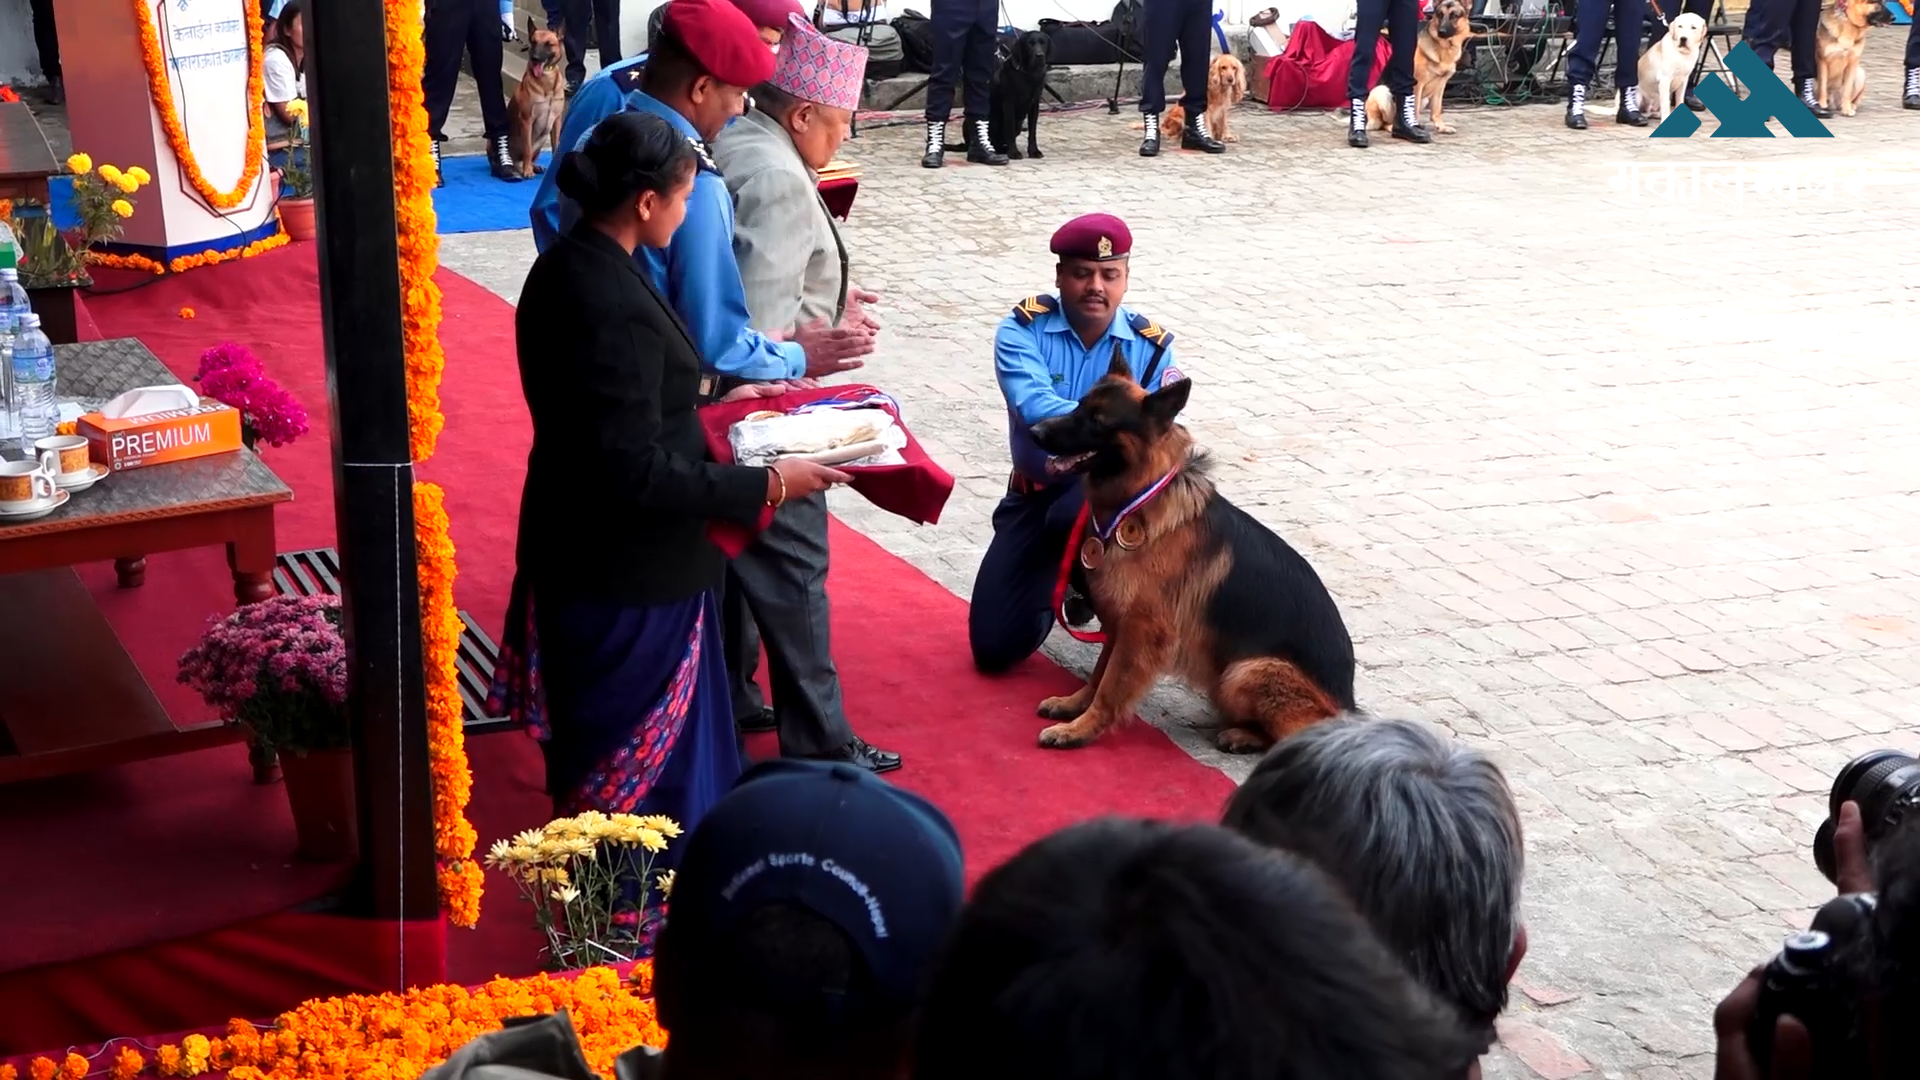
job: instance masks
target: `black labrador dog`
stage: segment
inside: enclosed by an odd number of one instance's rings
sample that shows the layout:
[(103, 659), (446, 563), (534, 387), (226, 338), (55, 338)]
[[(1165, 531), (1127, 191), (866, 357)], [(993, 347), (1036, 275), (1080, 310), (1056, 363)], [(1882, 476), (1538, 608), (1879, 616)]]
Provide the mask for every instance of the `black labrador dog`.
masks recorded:
[[(989, 136), (994, 148), (1015, 161), (1025, 157), (1039, 159), (1043, 156), (1037, 145), (1037, 123), (1045, 90), (1051, 43), (1047, 34), (1036, 29), (1019, 34), (993, 75), (990, 88)], [(1024, 156), (1016, 144), (1023, 125), (1028, 133)]]

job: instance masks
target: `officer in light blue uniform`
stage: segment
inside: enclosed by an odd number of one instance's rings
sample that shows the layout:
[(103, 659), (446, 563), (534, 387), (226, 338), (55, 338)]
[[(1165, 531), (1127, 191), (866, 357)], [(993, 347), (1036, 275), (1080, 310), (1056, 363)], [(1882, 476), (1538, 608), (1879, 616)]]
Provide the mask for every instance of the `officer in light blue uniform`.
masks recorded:
[[(638, 107), (636, 95), (644, 97), (640, 85), (646, 53), (602, 69), (586, 80), (567, 103), (558, 145), (568, 150), (580, 148), (600, 121), (615, 113)], [(557, 168), (548, 168), (543, 175), (530, 210), (531, 223), (537, 250), (543, 252), (564, 231), (562, 217), (564, 199), (557, 190)], [(565, 226), (570, 227), (577, 218), (577, 210), (568, 205)]]
[[(1094, 213), (1067, 222), (1052, 236), (1058, 294), (1028, 296), (1000, 323), (995, 336), (995, 375), (1008, 405), (1013, 468), (1007, 493), (993, 514), (994, 535), (975, 580), (969, 615), (969, 637), (976, 668), (990, 674), (1008, 669), (1039, 650), (1054, 622), (1053, 595), (1072, 527), (1084, 500), (1078, 477), (1049, 475), (1046, 455), (1029, 435), (1032, 424), (1071, 412), (1110, 367), (1116, 344), (1137, 377), (1150, 391), (1184, 377), (1174, 364), (1173, 334), (1145, 316), (1121, 306), (1128, 283), (1131, 234), (1120, 218)], [(1079, 625), (1092, 619), (1083, 602), (1069, 605), (1069, 618)]]

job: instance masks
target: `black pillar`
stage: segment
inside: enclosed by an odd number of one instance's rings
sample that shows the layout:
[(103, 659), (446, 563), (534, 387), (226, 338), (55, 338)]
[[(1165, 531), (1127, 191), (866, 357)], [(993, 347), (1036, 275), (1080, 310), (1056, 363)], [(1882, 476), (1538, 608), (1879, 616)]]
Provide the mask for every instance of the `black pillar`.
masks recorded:
[[(319, 280), (327, 365), (337, 529), (350, 674), (349, 712), (355, 753), (361, 869), (354, 894), (355, 913), (382, 920), (430, 920), (438, 917), (419, 592), (417, 572), (390, 126), (385, 21), (381, 3), (327, 0), (304, 5), (319, 252)], [(393, 989), (440, 972), (407, 973), (404, 949), (396, 958)]]

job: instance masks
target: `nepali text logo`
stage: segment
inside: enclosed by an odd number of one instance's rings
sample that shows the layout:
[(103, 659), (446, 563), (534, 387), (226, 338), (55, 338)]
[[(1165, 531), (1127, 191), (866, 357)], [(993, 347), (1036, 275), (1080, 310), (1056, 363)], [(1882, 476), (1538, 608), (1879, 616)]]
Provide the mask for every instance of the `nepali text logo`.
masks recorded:
[[(1766, 121), (1776, 118), (1794, 137), (1833, 137), (1830, 131), (1813, 115), (1804, 102), (1742, 41), (1726, 55), (1726, 67), (1749, 87), (1746, 99), (1737, 98), (1732, 89), (1715, 74), (1709, 73), (1697, 85), (1696, 94), (1720, 123), (1711, 137), (1772, 137)], [(1687, 138), (1700, 128), (1702, 122), (1687, 108), (1672, 111), (1652, 133), (1651, 137)]]

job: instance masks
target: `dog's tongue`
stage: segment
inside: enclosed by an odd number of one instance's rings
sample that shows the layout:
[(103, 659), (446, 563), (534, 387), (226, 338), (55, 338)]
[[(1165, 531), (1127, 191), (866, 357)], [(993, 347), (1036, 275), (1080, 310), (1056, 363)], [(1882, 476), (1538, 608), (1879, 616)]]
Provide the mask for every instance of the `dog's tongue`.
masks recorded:
[(529, 66), (529, 73), (531, 77), (537, 79), (543, 76), (544, 72), (544, 63), (537, 61), (532, 61)]

